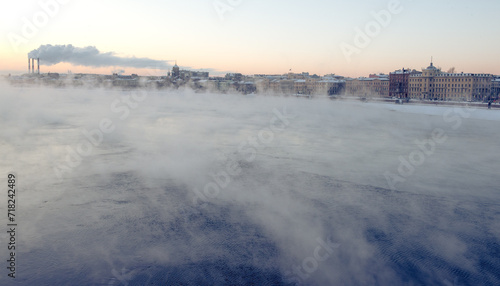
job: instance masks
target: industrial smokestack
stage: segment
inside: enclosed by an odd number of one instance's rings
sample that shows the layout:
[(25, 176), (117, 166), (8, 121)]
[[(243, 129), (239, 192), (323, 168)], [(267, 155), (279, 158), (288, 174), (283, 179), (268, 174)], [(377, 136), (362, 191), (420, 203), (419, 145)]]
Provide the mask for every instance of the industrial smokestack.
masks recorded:
[(40, 74), (40, 67), (39, 58), (37, 58), (37, 73)]
[(32, 58), (28, 58), (28, 70), (30, 74), (31, 72), (31, 61), (30, 63), (31, 59)]
[(34, 73), (35, 72), (34, 67), (34, 60), (36, 59), (32, 58), (32, 73)]

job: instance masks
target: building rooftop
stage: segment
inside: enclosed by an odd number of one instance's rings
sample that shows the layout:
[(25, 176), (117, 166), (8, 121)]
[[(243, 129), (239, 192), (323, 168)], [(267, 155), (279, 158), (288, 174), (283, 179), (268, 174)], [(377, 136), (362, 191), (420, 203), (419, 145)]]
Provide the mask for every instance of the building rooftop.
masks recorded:
[(438, 70), (438, 67), (437, 69), (434, 65), (433, 67), (433, 61), (432, 63), (431, 61), (430, 66), (427, 67), (427, 70)]

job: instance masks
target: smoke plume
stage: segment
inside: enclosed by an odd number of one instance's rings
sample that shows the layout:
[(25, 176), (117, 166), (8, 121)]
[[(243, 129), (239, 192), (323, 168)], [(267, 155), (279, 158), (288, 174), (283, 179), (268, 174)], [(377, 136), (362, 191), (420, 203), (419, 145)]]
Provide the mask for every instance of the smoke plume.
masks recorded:
[(114, 52), (100, 52), (95, 46), (79, 47), (75, 47), (71, 44), (67, 45), (42, 45), (37, 49), (33, 50), (28, 54), (30, 58), (40, 58), (43, 64), (48, 66), (57, 64), (63, 62), (84, 66), (95, 67), (118, 66), (122, 67), (143, 68), (150, 68), (167, 69), (169, 66), (167, 61), (157, 60), (148, 58), (126, 57), (117, 56)]

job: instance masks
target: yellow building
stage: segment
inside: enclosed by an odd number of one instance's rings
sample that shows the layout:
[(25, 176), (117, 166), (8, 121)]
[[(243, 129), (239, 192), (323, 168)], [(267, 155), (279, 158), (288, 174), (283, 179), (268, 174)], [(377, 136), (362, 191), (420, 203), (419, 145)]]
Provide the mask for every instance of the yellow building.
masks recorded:
[(430, 66), (422, 70), (422, 74), (411, 74), (409, 80), (409, 94), (411, 98), (438, 100), (459, 101), (481, 101), (491, 94), (492, 82), (493, 76), (489, 74), (457, 73), (445, 73), (433, 66), (432, 62)]
[(389, 79), (384, 77), (385, 78), (364, 78), (350, 79), (346, 80), (345, 87), (346, 91), (346, 95), (349, 95), (365, 97), (387, 97), (389, 94), (389, 83), (390, 83)]
[(337, 95), (341, 94), (344, 90), (345, 86), (345, 81), (343, 80), (339, 80), (331, 78), (329, 79), (324, 79), (317, 81), (314, 82), (314, 93), (316, 94), (329, 95)]

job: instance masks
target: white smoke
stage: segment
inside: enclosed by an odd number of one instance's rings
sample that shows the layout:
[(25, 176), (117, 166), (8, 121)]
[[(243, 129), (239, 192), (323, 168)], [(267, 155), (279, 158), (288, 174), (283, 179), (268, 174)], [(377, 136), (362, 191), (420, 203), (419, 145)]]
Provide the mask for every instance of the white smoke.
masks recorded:
[(33, 50), (28, 54), (30, 58), (39, 58), (44, 65), (53, 65), (64, 62), (82, 66), (97, 67), (118, 66), (122, 67), (143, 68), (148, 68), (165, 69), (169, 68), (168, 61), (162, 60), (157, 60), (148, 58), (126, 57), (117, 56), (115, 52), (100, 52), (95, 46), (79, 47), (75, 47), (71, 44), (67, 45), (42, 45), (37, 49)]

